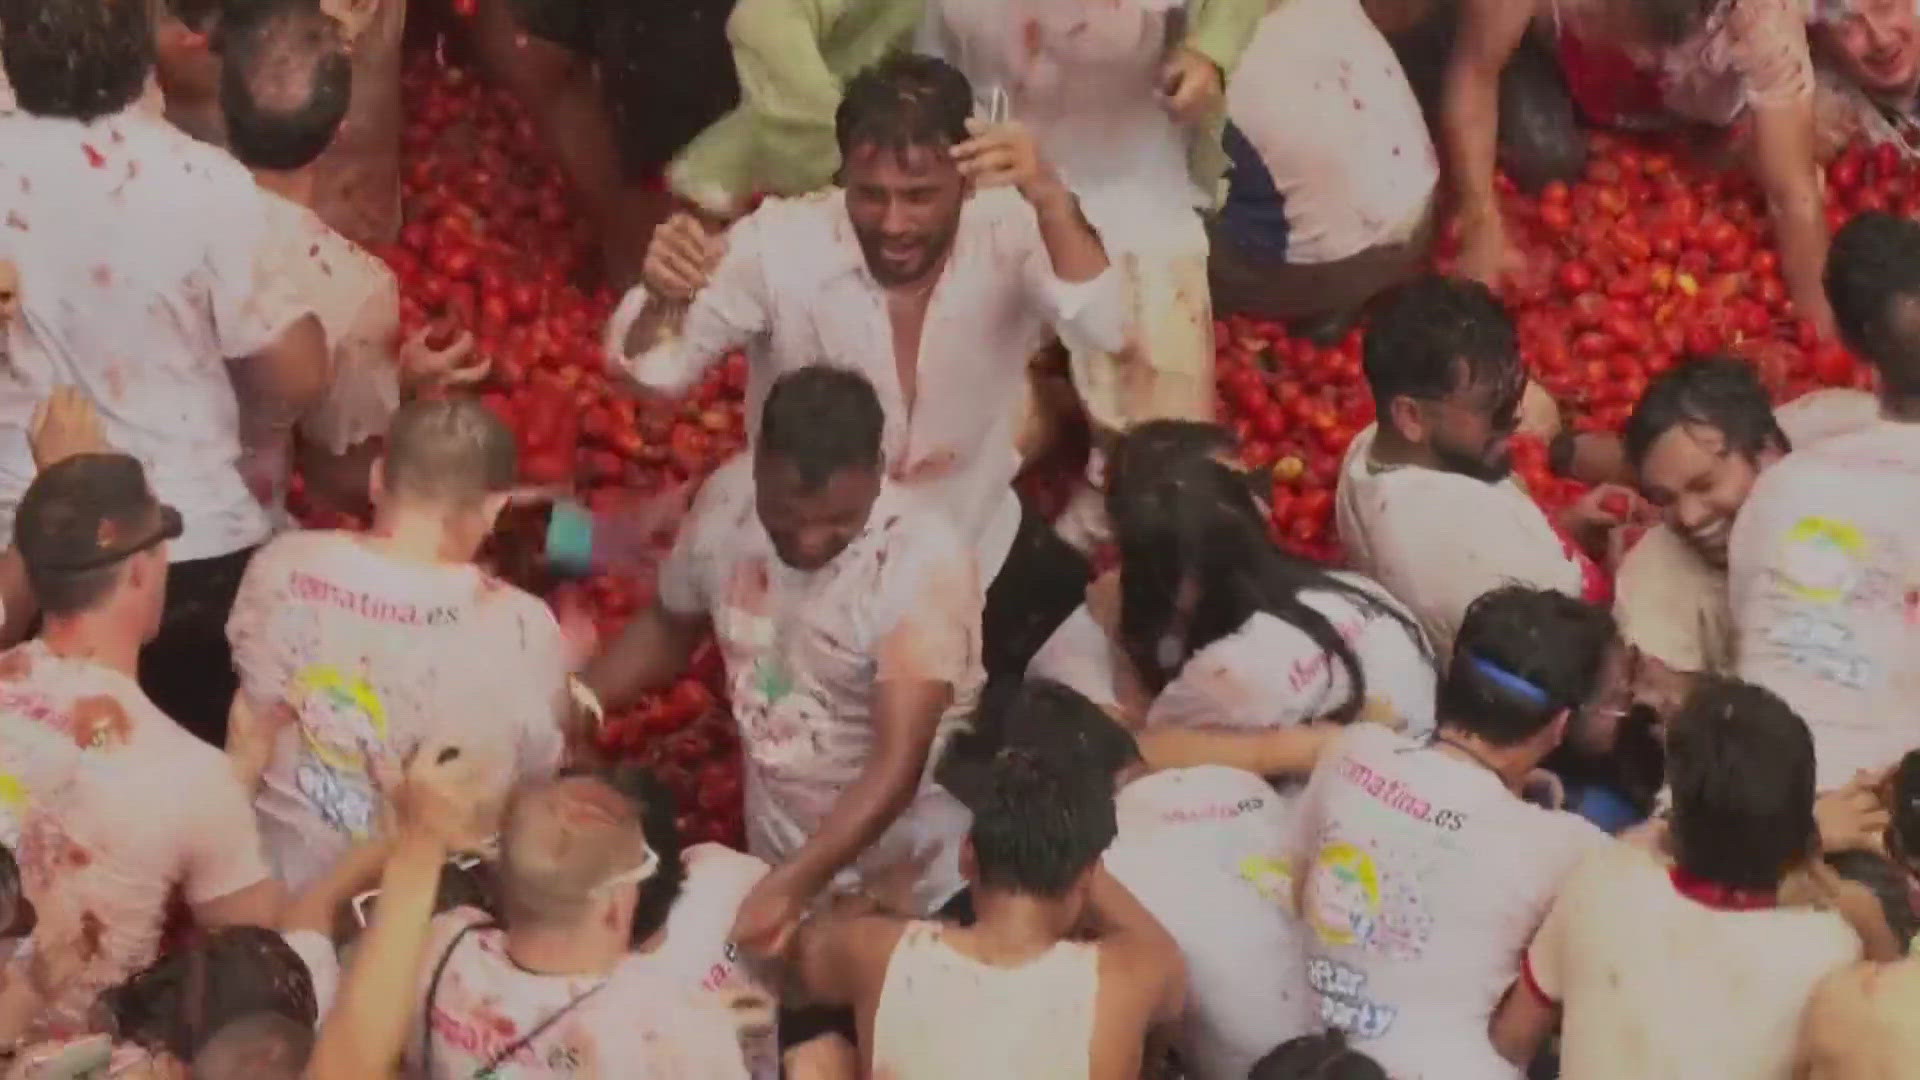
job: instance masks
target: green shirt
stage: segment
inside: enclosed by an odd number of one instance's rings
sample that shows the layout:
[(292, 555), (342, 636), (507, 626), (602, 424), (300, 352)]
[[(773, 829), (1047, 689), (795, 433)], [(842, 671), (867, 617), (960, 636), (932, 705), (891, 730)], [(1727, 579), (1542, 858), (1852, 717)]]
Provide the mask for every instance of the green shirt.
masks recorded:
[[(887, 54), (910, 43), (923, 13), (923, 0), (738, 0), (726, 26), (740, 82), (741, 104), (692, 141), (668, 170), (673, 190), (713, 212), (735, 213), (755, 194), (798, 195), (829, 185), (840, 166), (833, 121), (846, 81)], [(1226, 78), (1233, 70), (1270, 0), (1188, 0), (1191, 15), (1187, 45), (1212, 60)], [(1215, 117), (1196, 146), (1194, 167), (1206, 190), (1214, 190), (1225, 164), (1218, 137), (1224, 118)]]

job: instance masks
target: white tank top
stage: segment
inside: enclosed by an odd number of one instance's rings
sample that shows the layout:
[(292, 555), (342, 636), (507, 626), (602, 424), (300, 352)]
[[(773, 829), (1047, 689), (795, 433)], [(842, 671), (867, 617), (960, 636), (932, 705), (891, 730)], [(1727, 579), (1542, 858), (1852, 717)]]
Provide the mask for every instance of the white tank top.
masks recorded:
[(1018, 967), (1002, 968), (963, 956), (941, 940), (941, 927), (928, 921), (909, 924), (892, 954), (874, 1021), (872, 1075), (897, 1080), (971, 1080), (989, 1076), (1005, 1080), (1086, 1080), (1089, 1074), (1098, 974), (1098, 946), (1064, 940), (1044, 954)]

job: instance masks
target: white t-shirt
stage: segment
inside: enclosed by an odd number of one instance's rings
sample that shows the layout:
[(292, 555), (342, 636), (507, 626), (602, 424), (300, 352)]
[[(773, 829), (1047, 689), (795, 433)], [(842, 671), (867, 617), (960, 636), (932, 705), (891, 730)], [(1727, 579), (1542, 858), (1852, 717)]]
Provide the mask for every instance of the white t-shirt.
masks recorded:
[(1792, 453), (1759, 478), (1735, 525), (1730, 542), (1729, 592), (1738, 640), (1739, 675), (1780, 695), (1807, 721), (1815, 741), (1818, 783), (1824, 790), (1848, 782), (1858, 770), (1884, 768), (1920, 742), (1920, 617), (1920, 425), (1884, 421)]
[[(37, 638), (0, 655), (0, 839), (18, 859), (25, 894), (47, 922), (52, 912), (78, 913), (83, 935), (97, 937), (97, 951), (74, 980), (37, 1018), (29, 1033), (37, 1038), (78, 1033), (97, 994), (156, 960), (169, 900), (177, 888), (189, 904), (204, 904), (255, 885), (268, 876), (245, 795), (225, 755), (187, 733), (151, 703), (130, 677), (84, 658), (60, 658)], [(16, 950), (7, 977), (19, 977), (26, 951)]]
[(1354, 567), (1371, 577), (1412, 611), (1439, 657), (1450, 657), (1455, 634), (1468, 606), (1481, 595), (1505, 584), (1521, 584), (1597, 600), (1606, 588), (1603, 574), (1561, 534), (1512, 476), (1494, 485), (1465, 475), (1414, 466), (1381, 468), (1369, 460), (1377, 425), (1371, 425), (1354, 438), (1343, 461), (1335, 503), (1339, 537)]
[[(1705, 561), (1664, 523), (1649, 530), (1623, 560), (1616, 578), (1614, 611), (1623, 639), (1677, 671), (1731, 674), (1734, 669), (1734, 633), (1725, 570)], [(1824, 439), (1868, 426), (1878, 419), (1878, 403), (1870, 393), (1842, 388), (1829, 388), (1804, 395), (1776, 409), (1775, 418), (1794, 448), (1807, 448)]]
[(970, 715), (981, 685), (980, 618), (983, 596), (968, 549), (943, 515), (890, 481), (884, 482), (863, 530), (824, 569), (799, 571), (779, 559), (754, 507), (751, 460), (742, 454), (706, 481), (659, 576), (659, 602), (673, 613), (710, 617), (725, 664), (733, 710), (744, 746), (747, 845), (754, 854), (776, 865), (793, 856), (818, 829), (846, 787), (866, 768), (876, 737), (870, 712), (878, 684), (889, 679), (943, 681), (954, 688), (918, 793), (889, 829), (844, 873), (844, 885), (939, 850), (914, 893), (919, 915), (935, 911), (963, 887), (956, 860), (971, 816), (931, 777), (947, 736)]
[(258, 257), (266, 227), (265, 201), (246, 170), (221, 151), (197, 142), (138, 104), (88, 124), (16, 113), (0, 119), (0, 259), (14, 261), (20, 274), (22, 315), (7, 330), (11, 367), (0, 379), (0, 531), (10, 535), (13, 509), (35, 474), (25, 430), (34, 408), (59, 384), (79, 385), (99, 411), (106, 441), (141, 460), (158, 497), (181, 511), (186, 533), (171, 545), (171, 558), (182, 561), (221, 556), (260, 542), (269, 534), (269, 515), (241, 479), (238, 405), (226, 362), (257, 354), (307, 311), (285, 284), (264, 273)]
[[(1146, 724), (1207, 728), (1272, 728), (1311, 722), (1344, 705), (1352, 691), (1343, 665), (1293, 624), (1263, 612), (1255, 614), (1238, 630), (1194, 654), (1147, 709)], [(1337, 592), (1306, 591), (1300, 599), (1326, 617), (1353, 649), (1367, 682), (1361, 715), (1420, 735), (1432, 730), (1436, 671), (1417, 639), (1419, 630), (1380, 611), (1369, 611)], [(1104, 708), (1120, 706), (1115, 669), (1127, 661), (1084, 604), (1054, 633), (1030, 663), (1027, 674), (1062, 682)], [(1392, 612), (1406, 611), (1375, 584), (1357, 574), (1336, 575), (1380, 600)]]
[(300, 959), (308, 971), (316, 1004), (316, 1025), (324, 1019), (336, 998), (341, 977), (341, 965), (338, 952), (333, 941), (321, 932), (308, 929), (282, 933), (284, 940)]
[(368, 753), (397, 766), (413, 748), (430, 739), (449, 736), (503, 766), (500, 783), (552, 775), (565, 749), (559, 718), (565, 697), (566, 651), (556, 619), (541, 601), (469, 565), (408, 563), (375, 551), (351, 533), (306, 531), (282, 535), (254, 556), (241, 585), (227, 627), (242, 691), (256, 710), (290, 709), (293, 721), (281, 733), (255, 801), (263, 839), (278, 876), (295, 890), (311, 882), (373, 827), (378, 801)]
[(1786, 1080), (1791, 1077), (1801, 1016), (1818, 980), (1860, 958), (1860, 941), (1839, 914), (1811, 909), (1715, 910), (1679, 892), (1670, 869), (1642, 847), (1617, 841), (1591, 853), (1572, 874), (1527, 952), (1527, 975), (1535, 993), (1564, 1004), (1560, 1073), (1565, 1080), (1604, 1080), (1630, 1076), (1640, 1080)]
[[(1258, 155), (1254, 162), (1235, 158), (1234, 168), (1259, 168), (1283, 201), (1287, 228), (1284, 252), (1289, 263), (1321, 263), (1345, 258), (1381, 244), (1406, 241), (1420, 223), (1438, 182), (1439, 166), (1425, 120), (1397, 58), (1358, 0), (1289, 0), (1271, 7), (1256, 29), (1226, 89), (1228, 117)], [(1232, 225), (1236, 208), (1231, 195), (1222, 219)], [(1233, 196), (1252, 194), (1235, 176)]]
[(1118, 836), (1103, 858), (1107, 868), (1160, 922), (1179, 944), (1187, 964), (1190, 996), (1177, 1041), (1182, 1062), (1193, 1080), (1244, 1080), (1254, 1063), (1280, 1043), (1317, 1028), (1315, 1003), (1300, 979), (1301, 941), (1290, 910), (1292, 881), (1287, 846), (1291, 838), (1291, 797), (1274, 792), (1259, 776), (1226, 767), (1206, 766), (1155, 773), (1131, 783), (1117, 795)]
[(1293, 863), (1307, 873), (1301, 908), (1307, 924), (1305, 979), (1317, 996), (1322, 1022), (1347, 1032), (1356, 1047), (1377, 1059), (1396, 1080), (1517, 1080), (1523, 1072), (1499, 1056), (1488, 1036), (1488, 1018), (1520, 970), (1521, 957), (1568, 873), (1584, 854), (1607, 839), (1599, 829), (1577, 816), (1535, 807), (1511, 793), (1494, 772), (1373, 724), (1357, 724), (1326, 750), (1295, 811)]

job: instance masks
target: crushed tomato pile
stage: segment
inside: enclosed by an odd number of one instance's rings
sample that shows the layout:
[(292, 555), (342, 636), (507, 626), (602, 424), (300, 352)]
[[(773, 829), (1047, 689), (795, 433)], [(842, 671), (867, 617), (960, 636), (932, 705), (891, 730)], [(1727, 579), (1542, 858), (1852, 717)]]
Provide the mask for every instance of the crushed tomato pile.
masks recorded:
[[(471, 329), (494, 367), (483, 397), (517, 432), (526, 482), (569, 485), (596, 510), (637, 502), (703, 476), (743, 447), (744, 360), (736, 355), (715, 366), (688, 396), (670, 404), (647, 404), (609, 378), (599, 339), (616, 297), (592, 286), (593, 239), (527, 116), (505, 92), (486, 87), (473, 71), (423, 50), (411, 56), (404, 78), (404, 228), (398, 243), (381, 253), (400, 279), (406, 331), (449, 315)], [(1693, 162), (1683, 146), (1594, 134), (1586, 174), (1577, 184), (1551, 184), (1538, 197), (1502, 194), (1529, 268), (1506, 292), (1531, 374), (1559, 400), (1567, 422), (1580, 430), (1618, 430), (1650, 379), (1688, 355), (1727, 350), (1751, 359), (1780, 401), (1821, 386), (1866, 386), (1866, 370), (1840, 346), (1820, 343), (1787, 299), (1761, 198), (1746, 176)], [(1237, 435), (1244, 464), (1272, 472), (1275, 538), (1294, 551), (1332, 562), (1341, 559), (1331, 508), (1339, 461), (1351, 438), (1372, 420), (1372, 405), (1360, 371), (1360, 333), (1327, 348), (1290, 337), (1278, 323), (1219, 312), (1217, 318), (1219, 416)], [(602, 754), (650, 764), (678, 796), (684, 837), (740, 845), (742, 837), (740, 757), (717, 653), (709, 641), (677, 683), (611, 718), (596, 740)], [(507, 520), (488, 555), (505, 575), (562, 605), (585, 605), (608, 641), (646, 599), (651, 582), (607, 575), (569, 583), (548, 578), (540, 565), (541, 519)], [(1920, 217), (1920, 172), (1890, 147), (1855, 147), (1827, 167), (1828, 216), (1835, 228), (1854, 212), (1882, 208)], [(1550, 511), (1580, 496), (1581, 485), (1549, 476), (1543, 447), (1536, 442), (1516, 446), (1516, 472)], [(1044, 501), (1057, 499), (1068, 469), (1022, 480)], [(308, 513), (310, 525), (353, 524)], [(1452, 244), (1445, 238), (1439, 260), (1444, 269)]]

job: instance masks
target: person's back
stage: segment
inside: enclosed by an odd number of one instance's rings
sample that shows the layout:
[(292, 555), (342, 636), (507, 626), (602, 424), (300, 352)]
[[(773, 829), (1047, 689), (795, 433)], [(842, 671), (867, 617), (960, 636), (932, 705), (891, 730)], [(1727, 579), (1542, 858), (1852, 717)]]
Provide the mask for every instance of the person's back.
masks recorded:
[(377, 772), (436, 735), (457, 731), (464, 745), (483, 751), (522, 779), (550, 776), (565, 750), (560, 720), (568, 661), (560, 626), (545, 604), (466, 561), (486, 534), (515, 477), (512, 435), (478, 402), (452, 399), (412, 403), (397, 414), (383, 465), (376, 518), (387, 523), (374, 537), (324, 531), (285, 534), (258, 553), (245, 576), (228, 626), (251, 732), (261, 731), (263, 784), (256, 801), (268, 853), (283, 881), (298, 889), (322, 872), (356, 840), (372, 835), (378, 808)]

